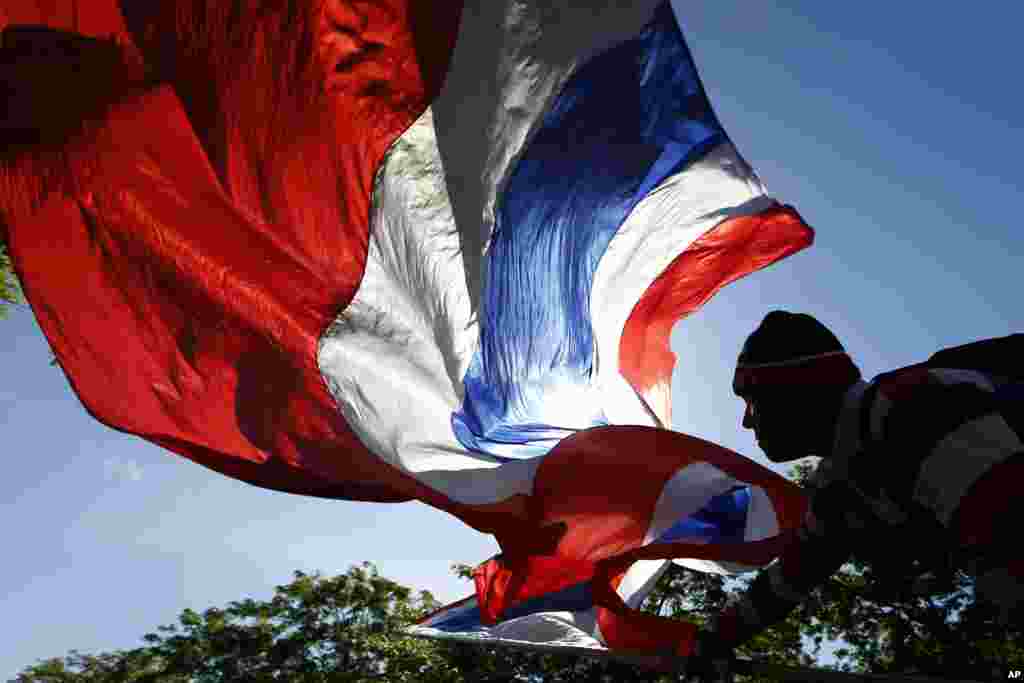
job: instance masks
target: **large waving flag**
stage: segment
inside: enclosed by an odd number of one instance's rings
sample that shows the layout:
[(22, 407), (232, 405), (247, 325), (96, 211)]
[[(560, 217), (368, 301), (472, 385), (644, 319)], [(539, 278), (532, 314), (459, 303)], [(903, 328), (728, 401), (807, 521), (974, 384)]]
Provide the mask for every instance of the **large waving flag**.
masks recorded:
[(595, 428), (567, 438), (539, 464), (532, 501), (535, 517), (550, 526), (541, 528), (532, 549), (513, 548), (476, 569), (476, 595), (443, 608), (409, 630), (421, 636), (489, 644), (511, 643), (585, 649), (690, 654), (696, 626), (639, 612), (639, 607), (673, 557), (682, 565), (721, 574), (764, 565), (776, 556), (802, 518), (803, 501), (791, 483), (762, 467), (708, 442), (660, 429), (626, 426)]
[[(70, 1), (11, 0), (0, 11), (8, 99), (0, 173), (0, 223), (33, 311), (81, 401), (97, 419), (253, 485), (301, 494), (369, 501), (423, 500), (497, 536), (504, 554), (479, 568), (477, 597), (422, 625), (436, 633), (505, 638), (500, 625), (526, 626), (536, 642), (589, 638), (602, 647), (687, 651), (691, 628), (646, 617), (634, 610), (670, 557), (713, 571), (761, 565), (775, 556), (799, 516), (802, 498), (785, 480), (719, 447), (670, 431), (671, 327), (729, 282), (809, 245), (812, 234), (794, 210), (774, 202), (732, 144), (711, 110), (671, 5), (653, 0), (595, 3), (526, 0), (284, 0)], [(554, 618), (562, 636), (543, 630)]]

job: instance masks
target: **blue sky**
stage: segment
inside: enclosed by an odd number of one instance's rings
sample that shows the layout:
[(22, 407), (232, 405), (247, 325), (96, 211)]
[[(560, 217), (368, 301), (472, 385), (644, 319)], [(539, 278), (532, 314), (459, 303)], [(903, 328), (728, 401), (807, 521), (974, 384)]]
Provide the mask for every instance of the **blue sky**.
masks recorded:
[[(1024, 10), (1018, 3), (930, 3), (925, 16), (920, 3), (718, 2), (676, 2), (712, 103), (737, 146), (777, 198), (795, 205), (818, 235), (812, 248), (727, 288), (695, 316), (677, 325), (672, 340), (680, 361), (674, 379), (674, 428), (717, 442), (763, 462), (750, 435), (739, 427), (741, 404), (729, 391), (733, 362), (744, 337), (772, 307), (811, 312), (833, 328), (868, 376), (922, 359), (940, 347), (1024, 330), (1018, 269), (1024, 253), (1017, 210), (1022, 195), (1018, 155), (1024, 148), (1024, 101), (1014, 54)], [(267, 597), (297, 569), (335, 573), (363, 560), (373, 560), (385, 575), (449, 601), (469, 593), (471, 586), (451, 576), (449, 564), (483, 560), (497, 550), (493, 540), (422, 504), (389, 505), (320, 501), (258, 489), (220, 476), (88, 418), (58, 369), (48, 366), (49, 349), (24, 306), (0, 324), (0, 415), (5, 470), (0, 482), (0, 505), (8, 550), (0, 567), (0, 675), (10, 675), (39, 657), (136, 645), (141, 634), (173, 621), (184, 607), (202, 609), (247, 596)]]

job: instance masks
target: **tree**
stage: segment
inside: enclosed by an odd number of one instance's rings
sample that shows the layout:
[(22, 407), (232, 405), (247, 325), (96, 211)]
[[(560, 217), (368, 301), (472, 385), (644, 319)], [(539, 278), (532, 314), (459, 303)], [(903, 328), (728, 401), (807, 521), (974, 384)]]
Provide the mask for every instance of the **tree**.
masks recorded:
[[(1024, 633), (1020, 624), (1002, 625), (995, 611), (975, 601), (972, 578), (964, 566), (953, 566), (927, 558), (893, 559), (892, 544), (881, 543), (879, 554), (852, 558), (834, 577), (812, 592), (808, 600), (781, 623), (766, 631), (738, 650), (737, 655), (789, 666), (820, 666), (821, 651), (825, 640), (842, 642), (831, 668), (861, 673), (915, 673), (940, 678), (1005, 679), (1008, 669), (1024, 669)], [(656, 614), (702, 623), (724, 607), (728, 594), (745, 590), (754, 576), (730, 580), (720, 576), (699, 573), (674, 565), (664, 574), (642, 608)], [(805, 486), (814, 468), (806, 463), (791, 470), (790, 478)], [(911, 581), (914, 576), (924, 576), (928, 581)]]
[(6, 317), (8, 305), (21, 302), (20, 288), (15, 275), (7, 252), (6, 245), (0, 240), (0, 318)]
[[(644, 670), (622, 662), (414, 639), (403, 636), (403, 628), (440, 606), (429, 592), (415, 592), (379, 575), (371, 564), (365, 563), (333, 578), (296, 572), (291, 583), (277, 587), (269, 601), (246, 599), (200, 613), (186, 609), (175, 623), (144, 636), (141, 648), (89, 655), (71, 651), (67, 656), (43, 661), (24, 669), (14, 683), (113, 683), (158, 681), (162, 683), (218, 683), (224, 681), (293, 681), (302, 683), (392, 681), (425, 683), (523, 681), (602, 683), (623, 680), (652, 683), (676, 682), (681, 677)], [(867, 673), (917, 673), (941, 678), (1004, 679), (1008, 669), (1024, 669), (1024, 636), (1019, 627), (1000, 626), (996, 613), (975, 603), (971, 579), (961, 567), (929, 567), (915, 557), (913, 567), (894, 566), (883, 557), (854, 558), (779, 625), (759, 635), (736, 654), (790, 666), (818, 665), (824, 639), (843, 641), (833, 668)], [(695, 572), (673, 565), (662, 577), (641, 608), (651, 613), (703, 623), (724, 606), (728, 594), (750, 582)], [(932, 581), (914, 585), (901, 578), (931, 568)], [(457, 564), (454, 573), (468, 579), (472, 568)], [(799, 482), (807, 479), (808, 469), (793, 473)]]
[(667, 681), (673, 678), (650, 672), (638, 672), (634, 667), (623, 663), (420, 640), (403, 636), (402, 629), (441, 605), (427, 592), (418, 593), (380, 576), (371, 564), (366, 563), (332, 579), (296, 571), (292, 583), (276, 587), (274, 596), (266, 601), (246, 599), (200, 613), (186, 608), (175, 625), (162, 626), (142, 639), (146, 643), (138, 648), (91, 655), (72, 651), (67, 656), (39, 662), (20, 673), (14, 683), (145, 683), (218, 683), (228, 681), (289, 681), (304, 683), (374, 681), (430, 683), (521, 681), (641, 681)]
[[(902, 558), (895, 550), (896, 544), (880, 539), (877, 553), (855, 556), (823, 585), (812, 592), (808, 601), (794, 612), (784, 623), (753, 641), (741, 653), (780, 661), (795, 654), (800, 637), (812, 643), (812, 655), (816, 658), (825, 639), (842, 641), (842, 647), (835, 653), (839, 669), (867, 673), (914, 673), (941, 678), (1005, 679), (1008, 670), (1024, 668), (1024, 635), (1021, 624), (1002, 625), (996, 611), (975, 601), (972, 578), (965, 567), (941, 561), (947, 558)], [(804, 486), (813, 470), (808, 464), (794, 469), (790, 476)]]
[(396, 637), (398, 631), (426, 610), (439, 606), (427, 591), (413, 597), (411, 590), (380, 576), (368, 562), (332, 579), (295, 571), (293, 582), (277, 587), (270, 601), (246, 599), (199, 613), (186, 608), (176, 624), (161, 627), (143, 637), (143, 647), (87, 656), (73, 651), (66, 657), (43, 661), (24, 670), (14, 681), (21, 683), (145, 681), (204, 683), (235, 681), (299, 681), (305, 683), (382, 680), (439, 683), (462, 680), (432, 642)]
[[(820, 644), (824, 637), (846, 641), (836, 656), (847, 669), (874, 673), (893, 672), (983, 680), (1006, 677), (1007, 670), (1024, 668), (1024, 635), (1019, 624), (1001, 625), (996, 611), (975, 601), (972, 578), (962, 566), (932, 566), (914, 561), (911, 566), (890, 567), (883, 557), (856, 557), (813, 594), (810, 602), (795, 615), (803, 635)], [(928, 581), (913, 582), (902, 577), (927, 572)]]

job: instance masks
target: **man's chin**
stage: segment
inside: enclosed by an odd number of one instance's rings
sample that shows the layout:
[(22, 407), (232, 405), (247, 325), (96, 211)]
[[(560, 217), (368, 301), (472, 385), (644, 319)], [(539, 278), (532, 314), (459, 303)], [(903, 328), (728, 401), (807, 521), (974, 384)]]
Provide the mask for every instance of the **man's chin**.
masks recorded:
[(784, 463), (800, 459), (805, 456), (799, 454), (800, 449), (780, 444), (776, 444), (769, 442), (759, 441), (758, 444), (768, 460), (774, 463)]

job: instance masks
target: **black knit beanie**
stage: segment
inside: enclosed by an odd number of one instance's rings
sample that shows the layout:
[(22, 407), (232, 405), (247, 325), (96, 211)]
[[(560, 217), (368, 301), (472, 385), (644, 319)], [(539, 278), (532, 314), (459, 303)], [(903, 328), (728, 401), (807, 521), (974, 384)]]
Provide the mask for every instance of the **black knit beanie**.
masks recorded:
[(740, 395), (755, 385), (809, 385), (850, 384), (860, 379), (861, 375), (836, 336), (824, 325), (811, 315), (777, 310), (769, 313), (746, 341), (738, 358), (734, 389)]

